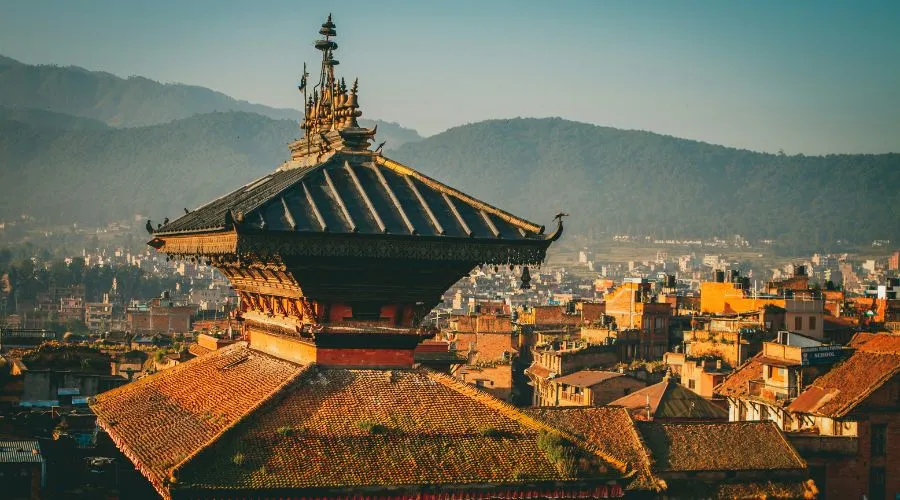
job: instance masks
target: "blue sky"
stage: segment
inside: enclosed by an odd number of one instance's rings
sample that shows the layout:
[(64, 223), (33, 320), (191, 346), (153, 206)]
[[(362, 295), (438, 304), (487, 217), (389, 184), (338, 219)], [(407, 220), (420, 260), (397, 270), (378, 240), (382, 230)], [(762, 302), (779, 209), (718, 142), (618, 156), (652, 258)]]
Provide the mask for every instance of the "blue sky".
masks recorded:
[(342, 0), (334, 3), (301, 1), (82, 1), (0, 0), (0, 53), (29, 63), (71, 64), (124, 76), (141, 75), (165, 82), (181, 82), (209, 87), (241, 99), (282, 107), (300, 107), (296, 84), (303, 60), (316, 64), (318, 53), (310, 46), (325, 15), (333, 11), (338, 28), (340, 74), (359, 77), (364, 116), (399, 122), (429, 135), (457, 125), (493, 118), (555, 116), (614, 127), (645, 130), (743, 148), (805, 154), (900, 151), (900, 1), (620, 1), (488, 1), (419, 2)]

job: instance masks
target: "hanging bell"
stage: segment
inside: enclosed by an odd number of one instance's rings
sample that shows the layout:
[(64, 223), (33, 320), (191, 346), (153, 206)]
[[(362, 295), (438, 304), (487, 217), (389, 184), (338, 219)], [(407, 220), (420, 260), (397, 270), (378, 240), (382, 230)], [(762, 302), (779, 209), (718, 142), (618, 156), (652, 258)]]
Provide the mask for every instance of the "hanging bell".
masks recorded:
[(521, 276), (521, 282), (520, 289), (527, 290), (531, 288), (531, 279), (529, 270), (527, 266), (524, 266)]

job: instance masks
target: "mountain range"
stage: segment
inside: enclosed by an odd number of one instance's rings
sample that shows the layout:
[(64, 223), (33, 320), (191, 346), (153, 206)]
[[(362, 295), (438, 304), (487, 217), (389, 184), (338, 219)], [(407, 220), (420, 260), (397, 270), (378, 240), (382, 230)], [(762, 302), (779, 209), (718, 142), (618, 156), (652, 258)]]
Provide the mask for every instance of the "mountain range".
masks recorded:
[[(558, 211), (570, 212), (569, 234), (629, 233), (681, 239), (739, 234), (752, 239), (770, 239), (793, 248), (824, 249), (838, 240), (862, 242), (878, 239), (900, 239), (900, 154), (789, 156), (745, 151), (641, 131), (621, 130), (553, 118), (492, 120), (461, 126), (424, 139), (413, 129), (378, 121), (378, 140), (388, 140), (389, 156), (500, 207), (544, 224)], [(192, 208), (267, 173), (287, 157), (287, 143), (298, 136), (298, 111), (251, 104), (202, 87), (160, 83), (141, 77), (123, 78), (73, 67), (31, 66), (0, 56), (0, 220), (27, 213), (48, 221), (99, 223), (145, 214), (156, 220), (179, 215), (184, 207)]]

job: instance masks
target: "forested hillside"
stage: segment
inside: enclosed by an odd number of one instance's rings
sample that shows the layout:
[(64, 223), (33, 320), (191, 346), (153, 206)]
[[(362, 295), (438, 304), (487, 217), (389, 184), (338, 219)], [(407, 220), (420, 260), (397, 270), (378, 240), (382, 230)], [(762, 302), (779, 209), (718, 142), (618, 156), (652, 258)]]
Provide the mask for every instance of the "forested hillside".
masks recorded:
[[(64, 67), (52, 65), (28, 65), (0, 55), (0, 107), (36, 109), (97, 120), (113, 127), (133, 127), (155, 125), (218, 111), (238, 111), (261, 114), (270, 118), (299, 121), (302, 113), (295, 109), (274, 108), (239, 100), (207, 88), (181, 84), (165, 84), (143, 77), (135, 76), (124, 79), (108, 73), (88, 70), (77, 67)], [(379, 140), (387, 140), (389, 145), (398, 146), (403, 143), (422, 139), (417, 132), (395, 123), (365, 118), (361, 123), (365, 126), (379, 125)], [(303, 100), (298, 95), (298, 106)]]
[(183, 207), (193, 208), (272, 170), (288, 157), (287, 143), (298, 136), (299, 131), (296, 122), (285, 120), (278, 121), (250, 113), (229, 112), (201, 115), (163, 125), (137, 128), (96, 130), (58, 130), (12, 120), (0, 121), (0, 219), (27, 213), (48, 221), (67, 222), (79, 221), (93, 224), (128, 218), (135, 214), (149, 214), (156, 218), (173, 217), (182, 212)]
[[(818, 157), (774, 155), (734, 149), (640, 131), (627, 131), (551, 118), (494, 120), (457, 127), (424, 140), (413, 130), (381, 121), (376, 142), (386, 140), (389, 156), (496, 205), (546, 225), (557, 211), (570, 212), (569, 233), (627, 233), (679, 239), (740, 234), (751, 239), (771, 239), (789, 248), (827, 248), (839, 239), (861, 244), (876, 239), (900, 240), (900, 155), (833, 155)], [(100, 223), (141, 214), (160, 219), (202, 204), (272, 170), (288, 156), (287, 143), (299, 136), (297, 110), (281, 110), (243, 102), (205, 88), (163, 84), (139, 77), (126, 79), (73, 67), (29, 66), (0, 56), (0, 219), (27, 213), (47, 221)]]
[(475, 195), (544, 223), (560, 210), (571, 213), (571, 227), (576, 231), (628, 232), (680, 238), (738, 234), (752, 238), (768, 238), (793, 246), (798, 244), (821, 248), (841, 238), (859, 242), (882, 238), (900, 240), (900, 155), (831, 155), (823, 157), (773, 155), (740, 150), (640, 131), (627, 131), (556, 119), (494, 120), (458, 127), (413, 144), (406, 144), (393, 153), (395, 157)]

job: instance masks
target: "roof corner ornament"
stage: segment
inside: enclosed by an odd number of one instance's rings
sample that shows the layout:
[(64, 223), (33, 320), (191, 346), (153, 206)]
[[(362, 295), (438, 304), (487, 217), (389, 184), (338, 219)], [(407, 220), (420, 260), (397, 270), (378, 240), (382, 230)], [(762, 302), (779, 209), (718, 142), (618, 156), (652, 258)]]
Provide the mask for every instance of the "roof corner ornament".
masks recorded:
[(554, 220), (557, 221), (557, 227), (553, 233), (550, 236), (549, 240), (554, 241), (558, 240), (561, 236), (563, 231), (563, 218), (569, 216), (569, 213), (561, 212), (554, 216)]

